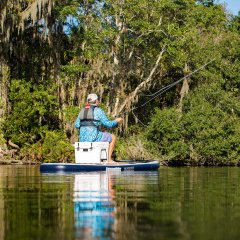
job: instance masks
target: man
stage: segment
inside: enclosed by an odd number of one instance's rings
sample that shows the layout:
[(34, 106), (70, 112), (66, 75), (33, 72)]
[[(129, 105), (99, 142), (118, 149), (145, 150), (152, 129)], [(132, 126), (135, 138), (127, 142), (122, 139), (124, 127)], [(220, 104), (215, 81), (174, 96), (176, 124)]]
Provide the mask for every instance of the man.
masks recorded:
[(102, 125), (107, 128), (112, 128), (118, 125), (118, 123), (122, 122), (124, 120), (121, 118), (117, 118), (113, 121), (109, 120), (105, 112), (99, 107), (98, 107), (100, 103), (99, 98), (95, 93), (93, 93), (88, 95), (87, 100), (87, 104), (80, 112), (75, 122), (75, 128), (81, 129), (80, 130), (80, 142), (109, 142), (108, 163), (114, 163), (114, 161), (112, 161), (112, 154), (115, 147), (116, 141), (116, 136), (107, 132), (103, 132), (101, 131), (101, 127)]

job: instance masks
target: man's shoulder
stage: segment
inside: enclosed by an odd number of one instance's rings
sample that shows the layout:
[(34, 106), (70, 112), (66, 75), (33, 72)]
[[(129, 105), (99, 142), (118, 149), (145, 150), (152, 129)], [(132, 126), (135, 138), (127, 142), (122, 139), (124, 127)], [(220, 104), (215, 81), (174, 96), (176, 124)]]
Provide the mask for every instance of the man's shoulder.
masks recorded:
[(94, 110), (97, 111), (103, 111), (104, 113), (104, 111), (101, 107), (95, 106), (94, 105)]
[(103, 109), (99, 107), (95, 107), (94, 112), (94, 114), (96, 114), (101, 117), (101, 116), (106, 114), (104, 110)]

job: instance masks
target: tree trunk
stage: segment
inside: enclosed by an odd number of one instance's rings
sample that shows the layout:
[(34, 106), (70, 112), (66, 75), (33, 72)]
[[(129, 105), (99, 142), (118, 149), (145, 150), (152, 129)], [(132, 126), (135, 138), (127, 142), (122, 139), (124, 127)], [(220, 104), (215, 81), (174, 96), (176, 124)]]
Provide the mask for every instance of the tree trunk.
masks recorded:
[(10, 82), (9, 75), (9, 68), (6, 64), (2, 63), (1, 62), (0, 69), (0, 102), (0, 119), (5, 118), (9, 111), (9, 101), (8, 97), (9, 89), (9, 80)]
[[(178, 107), (178, 111), (181, 112), (182, 112), (183, 100), (184, 96), (188, 93), (189, 89), (188, 78), (185, 78), (183, 81), (182, 87), (180, 93), (180, 99)], [(185, 76), (188, 75), (189, 71), (189, 68), (187, 64), (185, 64), (184, 73)]]
[(160, 61), (161, 60), (163, 55), (165, 51), (165, 45), (159, 54), (154, 66), (151, 71), (149, 75), (146, 80), (142, 82), (137, 86), (133, 92), (128, 95), (128, 96), (119, 108), (117, 114), (121, 113), (122, 112), (124, 108), (126, 108), (130, 111), (131, 106), (136, 100), (137, 102), (138, 95), (142, 90), (146, 88), (146, 87), (152, 80), (152, 78), (156, 70), (159, 65)]

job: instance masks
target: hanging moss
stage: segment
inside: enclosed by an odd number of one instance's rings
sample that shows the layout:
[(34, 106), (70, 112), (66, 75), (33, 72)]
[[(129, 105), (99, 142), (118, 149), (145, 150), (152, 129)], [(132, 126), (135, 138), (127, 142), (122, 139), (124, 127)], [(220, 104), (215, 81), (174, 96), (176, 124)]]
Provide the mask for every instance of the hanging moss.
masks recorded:
[(10, 73), (9, 68), (6, 64), (2, 63), (1, 65), (0, 63), (0, 76), (1, 74), (0, 83), (0, 121), (4, 119), (9, 110), (9, 106), (8, 93), (10, 82)]

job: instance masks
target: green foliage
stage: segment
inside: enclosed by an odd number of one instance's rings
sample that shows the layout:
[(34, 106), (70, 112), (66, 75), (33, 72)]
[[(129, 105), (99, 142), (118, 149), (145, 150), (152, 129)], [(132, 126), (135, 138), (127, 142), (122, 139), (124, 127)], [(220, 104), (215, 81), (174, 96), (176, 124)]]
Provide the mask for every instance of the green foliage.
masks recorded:
[(175, 108), (166, 109), (162, 110), (156, 109), (156, 112), (151, 119), (151, 121), (145, 132), (145, 136), (147, 141), (147, 145), (152, 152), (159, 158), (159, 157), (164, 160), (185, 160), (188, 156), (188, 150), (187, 146), (182, 137), (182, 130), (181, 115), (177, 112)]
[(85, 65), (80, 65), (74, 64), (76, 65), (70, 64), (72, 65), (66, 65), (61, 67), (62, 70), (65, 75), (69, 77), (72, 76), (76, 76), (74, 75), (81, 73), (81, 72), (85, 72), (90, 68)]
[(11, 139), (15, 143), (21, 146), (27, 143), (33, 143), (41, 137), (42, 133), (48, 129), (53, 129), (58, 127), (57, 112), (57, 101), (55, 96), (53, 95), (52, 90), (42, 85), (33, 85), (30, 83), (23, 80), (12, 80), (11, 85), (9, 97), (11, 104), (11, 112), (7, 117), (3, 125), (4, 134), (6, 139)]
[(3, 148), (1, 149), (6, 148), (6, 140), (5, 140), (2, 132), (0, 132), (0, 149)]
[(140, 134), (133, 134), (135, 135), (130, 135), (123, 138), (119, 138), (117, 141), (116, 151), (117, 153), (117, 158), (121, 160), (122, 159), (140, 160), (141, 159), (152, 159), (153, 156), (152, 156), (150, 152), (146, 147), (145, 141), (143, 136)]
[(206, 84), (196, 89), (193, 93), (188, 95), (184, 102), (183, 113), (179, 113), (175, 108), (161, 110), (157, 109), (155, 115), (153, 116), (145, 134), (149, 147), (159, 158), (170, 161), (177, 161), (180, 165), (182, 160), (189, 160), (197, 164), (236, 164), (240, 159), (240, 141), (239, 137), (240, 121), (240, 106), (239, 99), (232, 93), (223, 91), (219, 85), (215, 83), (211, 84)]
[(240, 94), (240, 78), (239, 74), (240, 64), (239, 58), (240, 54), (240, 43), (239, 39), (240, 35), (239, 32), (232, 32), (231, 34), (227, 33), (223, 40), (222, 40), (220, 45), (222, 54), (222, 60), (220, 64), (220, 69), (224, 80), (223, 82), (225, 89)]
[(64, 133), (59, 131), (50, 131), (52, 132), (47, 132), (46, 136), (45, 136), (42, 148), (43, 159), (48, 162), (64, 162), (68, 161), (73, 160), (73, 156), (74, 150), (73, 146), (69, 143), (69, 141)]
[(74, 159), (74, 149), (72, 145), (70, 143), (65, 134), (61, 131), (46, 131), (42, 139), (36, 143), (33, 144), (25, 147), (21, 149), (21, 155), (28, 158), (32, 161), (57, 162), (72, 162)]
[(76, 119), (76, 118), (79, 113), (79, 107), (74, 106), (70, 106), (66, 108), (65, 107), (64, 112), (66, 122), (73, 123)]
[(185, 130), (184, 136), (194, 152), (198, 154), (198, 160), (201, 159), (209, 161), (218, 161), (219, 163), (230, 162), (234, 163), (240, 160), (239, 153), (240, 148), (238, 147), (240, 142), (239, 136), (240, 104), (238, 98), (234, 96), (234, 93), (226, 92), (217, 84), (212, 84), (210, 85), (204, 85), (197, 90), (186, 99), (184, 105), (185, 109), (183, 117), (184, 130)]

